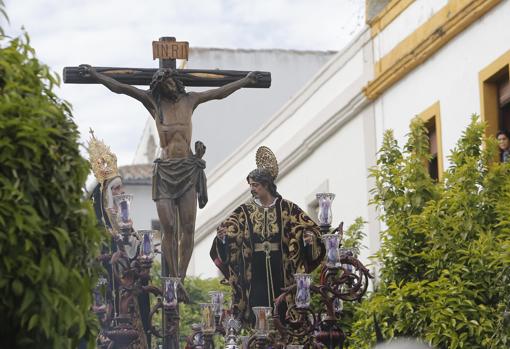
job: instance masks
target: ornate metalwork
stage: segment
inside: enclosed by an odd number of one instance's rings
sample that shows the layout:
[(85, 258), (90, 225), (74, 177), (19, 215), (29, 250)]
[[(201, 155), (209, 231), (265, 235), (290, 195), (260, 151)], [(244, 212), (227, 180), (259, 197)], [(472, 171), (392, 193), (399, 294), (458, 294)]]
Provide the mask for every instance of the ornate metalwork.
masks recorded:
[(90, 129), (91, 138), (88, 141), (88, 146), (87, 148), (89, 155), (91, 167), (94, 175), (100, 184), (104, 183), (105, 180), (119, 176), (119, 173), (117, 165), (117, 156), (111, 151), (110, 147), (105, 144), (104, 141), (96, 138), (92, 129)]
[[(240, 337), (241, 322), (232, 315), (232, 311), (223, 309), (223, 293), (214, 291), (210, 292), (211, 302), (202, 304), (202, 324), (194, 324), (186, 348), (214, 349), (214, 336), (225, 336), (225, 349), (280, 348), (343, 348), (346, 336), (339, 324), (343, 302), (360, 300), (366, 292), (371, 275), (368, 269), (356, 258), (351, 250), (342, 247), (343, 228), (342, 224), (331, 232), (331, 225), (327, 224), (331, 217), (331, 209), (325, 205), (324, 219), (320, 227), (323, 239), (328, 246), (328, 251), (322, 265), (318, 283), (313, 283), (310, 274), (295, 274), (296, 283), (282, 290), (281, 294), (275, 301), (273, 308), (259, 307), (253, 308), (257, 320), (250, 337)], [(139, 340), (143, 334), (137, 321), (137, 297), (141, 294), (149, 294), (156, 297), (156, 302), (150, 311), (148, 334), (164, 339), (168, 347), (177, 348), (177, 339), (179, 332), (178, 295), (177, 288), (182, 287), (179, 280), (174, 278), (163, 278), (163, 289), (150, 285), (150, 273), (155, 252), (150, 231), (134, 232), (129, 225), (119, 228), (114, 240), (118, 250), (112, 255), (105, 254), (100, 257), (101, 261), (110, 263), (116, 283), (113, 288), (118, 297), (108, 302), (100, 290), (109, 287), (106, 279), (101, 279), (95, 292), (95, 303), (93, 308), (100, 321), (102, 329), (98, 341), (100, 348), (134, 348), (137, 340), (144, 349), (144, 342)], [(160, 312), (164, 313), (164, 321), (162, 327), (154, 326), (154, 315)], [(319, 308), (314, 308), (309, 304), (312, 298), (319, 299)], [(129, 212), (125, 212), (123, 217), (118, 215), (117, 219), (128, 223)], [(331, 199), (333, 195), (326, 193), (321, 195)]]
[(279, 170), (278, 163), (276, 157), (273, 152), (267, 146), (262, 146), (257, 149), (256, 156), (256, 162), (257, 168), (265, 169), (270, 173), (274, 180), (277, 178)]
[[(322, 265), (318, 282), (313, 284), (309, 274), (295, 274), (296, 283), (282, 290), (282, 294), (275, 300), (272, 315), (271, 308), (261, 307), (253, 308), (256, 320), (252, 336), (239, 336), (240, 323), (231, 315), (223, 321), (223, 329), (219, 329), (220, 318), (216, 322), (216, 335), (225, 335), (225, 349), (282, 348), (343, 348), (346, 335), (340, 326), (340, 319), (343, 302), (356, 301), (360, 300), (366, 292), (369, 280), (372, 276), (369, 271), (354, 255), (350, 249), (342, 248), (343, 228), (343, 223), (332, 231), (330, 226), (331, 212), (329, 204), (323, 206), (324, 211), (322, 223), (320, 227), (325, 243), (330, 243), (331, 254), (325, 257)], [(213, 348), (212, 333), (205, 334), (199, 330), (194, 335), (204, 339), (202, 346), (187, 346), (191, 348)], [(310, 298), (319, 299), (319, 309), (314, 309), (310, 304)], [(330, 204), (335, 195), (328, 193), (317, 194), (327, 198)], [(212, 295), (214, 304), (214, 297), (218, 294), (213, 291)]]
[[(146, 334), (162, 337), (160, 330), (151, 324), (149, 330), (145, 333), (142, 323), (139, 309), (138, 296), (142, 294), (151, 294), (158, 298), (155, 307), (150, 311), (150, 320), (162, 305), (162, 291), (157, 287), (148, 284), (152, 265), (153, 254), (149, 255), (140, 253), (137, 232), (133, 232), (115, 235), (114, 241), (117, 251), (111, 255), (103, 254), (100, 259), (109, 263), (113, 272), (110, 282), (103, 278), (95, 291), (96, 299), (93, 309), (100, 321), (101, 331), (98, 337), (98, 345), (102, 348), (125, 348), (134, 346), (143, 348), (147, 347)], [(126, 251), (126, 245), (136, 244), (137, 251), (132, 259)], [(105, 290), (112, 293), (108, 300), (100, 296)], [(135, 340), (140, 344), (134, 345)]]

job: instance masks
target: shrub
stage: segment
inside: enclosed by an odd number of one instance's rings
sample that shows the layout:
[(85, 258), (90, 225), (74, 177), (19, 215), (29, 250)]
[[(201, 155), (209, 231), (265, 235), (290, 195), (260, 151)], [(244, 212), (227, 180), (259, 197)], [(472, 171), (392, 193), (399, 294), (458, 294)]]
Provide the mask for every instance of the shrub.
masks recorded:
[(78, 145), (78, 131), (71, 118), (70, 104), (58, 99), (53, 90), (59, 83), (58, 77), (50, 73), (48, 67), (37, 61), (27, 35), (23, 38), (8, 39), (0, 37), (0, 311), (1, 315), (0, 334), (3, 346), (21, 348), (75, 348), (80, 338), (89, 338), (92, 345), (96, 330), (95, 317), (90, 311), (91, 291), (95, 282), (95, 272), (92, 261), (98, 252), (101, 235), (95, 226), (95, 220), (89, 205), (82, 200), (82, 191), (89, 169), (87, 161), (80, 156)]
[(450, 155), (451, 166), (444, 175), (444, 179), (436, 183), (428, 174), (424, 162), (429, 160), (427, 130), (419, 119), (412, 122), (408, 141), (402, 151), (389, 130), (386, 134), (373, 175), (376, 180), (374, 202), (382, 212), (380, 217), (387, 227), (381, 234), (381, 248), (376, 256), (381, 264), (380, 281), (376, 291), (358, 309), (351, 339), (354, 348), (369, 348), (375, 341), (373, 316), (377, 317), (384, 339), (402, 336), (419, 338), (438, 348), (508, 348), (509, 329), (505, 324), (504, 314), (509, 301), (510, 292), (508, 276), (510, 261), (510, 165), (493, 162), (496, 147), (493, 139), (484, 139), (484, 126), (474, 117)]

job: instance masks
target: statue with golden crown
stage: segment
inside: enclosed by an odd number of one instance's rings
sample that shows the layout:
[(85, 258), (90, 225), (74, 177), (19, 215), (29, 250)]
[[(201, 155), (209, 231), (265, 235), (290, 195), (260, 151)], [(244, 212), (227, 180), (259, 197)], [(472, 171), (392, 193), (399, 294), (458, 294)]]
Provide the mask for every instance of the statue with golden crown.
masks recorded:
[[(141, 283), (136, 264), (140, 251), (141, 240), (140, 236), (132, 227), (132, 222), (126, 226), (121, 226), (122, 222), (119, 218), (118, 205), (115, 201), (118, 197), (126, 196), (118, 169), (116, 156), (102, 140), (97, 139), (91, 130), (92, 135), (88, 143), (89, 159), (93, 173), (97, 181), (97, 185), (92, 192), (91, 197), (98, 222), (110, 234), (111, 238), (102, 248), (101, 260), (105, 273), (94, 292), (94, 303), (93, 310), (98, 314), (103, 332), (98, 339), (98, 346), (107, 348), (113, 341), (103, 334), (111, 332), (115, 334), (111, 324), (122, 319), (133, 333), (133, 340), (129, 343), (128, 348), (135, 349), (144, 349), (149, 347), (150, 339), (147, 335), (150, 312), (148, 294), (141, 292), (135, 292), (135, 282)], [(141, 280), (145, 286), (148, 280)]]

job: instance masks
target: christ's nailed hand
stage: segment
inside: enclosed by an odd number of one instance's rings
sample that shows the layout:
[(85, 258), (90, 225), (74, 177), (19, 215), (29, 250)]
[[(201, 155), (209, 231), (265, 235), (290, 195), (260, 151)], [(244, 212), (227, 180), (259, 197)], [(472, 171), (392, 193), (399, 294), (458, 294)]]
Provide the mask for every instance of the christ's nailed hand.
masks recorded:
[(85, 78), (91, 77), (95, 71), (94, 70), (90, 65), (86, 64), (82, 64), (78, 66), (78, 71), (81, 76)]
[(256, 71), (253, 71), (248, 74), (247, 74), (246, 78), (248, 79), (249, 83), (254, 84), (256, 84), (258, 80), (259, 80), (262, 78), (262, 74), (260, 72)]

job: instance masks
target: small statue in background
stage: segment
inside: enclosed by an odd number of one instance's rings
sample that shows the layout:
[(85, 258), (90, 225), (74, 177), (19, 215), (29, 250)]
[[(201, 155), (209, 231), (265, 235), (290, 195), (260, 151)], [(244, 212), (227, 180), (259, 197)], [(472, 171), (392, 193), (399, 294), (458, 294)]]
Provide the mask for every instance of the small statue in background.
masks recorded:
[[(114, 197), (124, 193), (124, 189), (118, 169), (116, 156), (102, 140), (97, 140), (91, 130), (91, 138), (88, 143), (89, 160), (95, 177), (98, 183), (94, 189), (91, 196), (98, 224), (106, 229), (112, 237), (102, 248), (101, 262), (106, 272), (104, 285), (94, 293), (100, 292), (105, 294), (104, 300), (106, 304), (102, 305), (94, 304), (96, 312), (102, 307), (106, 308), (106, 313), (101, 319), (102, 330), (110, 329), (112, 320), (120, 316), (129, 316), (133, 326), (140, 335), (129, 347), (133, 349), (147, 349), (151, 340), (146, 337), (147, 328), (144, 328), (142, 317), (149, 318), (148, 295), (136, 292), (135, 281), (135, 266), (139, 245), (139, 240), (135, 231), (131, 229), (131, 233), (125, 237), (121, 236), (117, 220), (118, 210), (115, 206)], [(101, 333), (98, 339), (101, 345), (109, 345), (109, 340)]]

